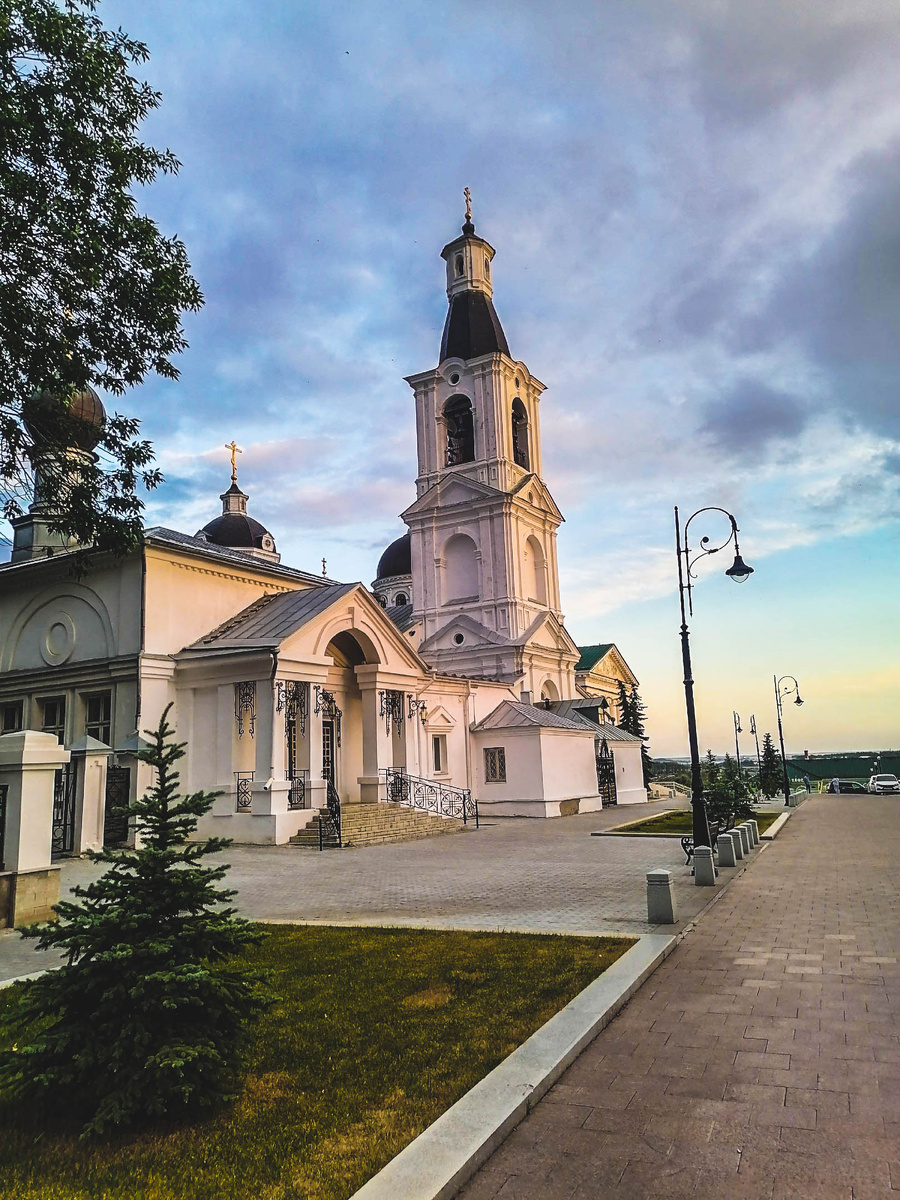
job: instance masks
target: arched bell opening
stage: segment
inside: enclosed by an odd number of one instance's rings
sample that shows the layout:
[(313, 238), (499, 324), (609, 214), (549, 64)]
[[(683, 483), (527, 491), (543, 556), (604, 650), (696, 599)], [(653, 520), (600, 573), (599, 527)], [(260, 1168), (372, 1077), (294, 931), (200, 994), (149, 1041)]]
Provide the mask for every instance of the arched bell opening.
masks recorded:
[(446, 428), (446, 466), (452, 466), (475, 460), (474, 414), (471, 401), (466, 396), (457, 396), (448, 401), (443, 410), (444, 421)]
[(516, 464), (530, 471), (530, 460), (527, 412), (522, 401), (518, 397), (513, 400), (512, 407), (512, 433), (513, 457)]

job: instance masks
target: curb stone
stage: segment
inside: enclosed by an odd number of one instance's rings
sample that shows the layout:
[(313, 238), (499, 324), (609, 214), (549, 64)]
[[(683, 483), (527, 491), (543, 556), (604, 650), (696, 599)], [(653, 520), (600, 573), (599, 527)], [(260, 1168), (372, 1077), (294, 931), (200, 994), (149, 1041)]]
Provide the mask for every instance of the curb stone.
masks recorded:
[(592, 1040), (605, 1027), (677, 944), (675, 935), (646, 934), (602, 974), (438, 1118), (353, 1195), (352, 1200), (450, 1200), (492, 1154)]

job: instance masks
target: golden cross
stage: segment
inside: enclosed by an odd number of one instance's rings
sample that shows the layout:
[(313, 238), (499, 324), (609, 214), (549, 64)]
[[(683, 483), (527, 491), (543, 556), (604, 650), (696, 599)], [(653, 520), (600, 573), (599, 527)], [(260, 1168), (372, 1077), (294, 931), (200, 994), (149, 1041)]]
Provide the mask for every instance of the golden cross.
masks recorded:
[(226, 444), (225, 448), (231, 451), (232, 484), (237, 484), (237, 477), (236, 454), (243, 452), (237, 445), (233, 439), (230, 444)]
[(326, 559), (324, 556), (322, 559), (322, 576), (327, 578), (326, 569)]
[(469, 187), (464, 187), (464, 194), (466, 205), (465, 215), (467, 220), (471, 220), (471, 196)]

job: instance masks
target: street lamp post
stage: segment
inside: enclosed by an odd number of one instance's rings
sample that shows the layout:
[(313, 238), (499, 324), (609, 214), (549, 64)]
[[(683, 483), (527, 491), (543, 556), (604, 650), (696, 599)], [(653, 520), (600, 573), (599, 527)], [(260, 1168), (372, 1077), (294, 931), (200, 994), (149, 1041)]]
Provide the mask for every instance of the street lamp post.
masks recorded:
[(786, 807), (790, 805), (790, 790), (783, 732), (783, 700), (794, 693), (796, 697), (793, 702), (797, 706), (801, 706), (803, 701), (799, 693), (799, 684), (794, 676), (786, 676), (779, 678), (773, 677), (776, 702), (777, 721), (783, 768), (783, 787)]
[(758, 778), (761, 786), (761, 775), (762, 771), (760, 750), (755, 715), (751, 715), (750, 722), (750, 731), (753, 735), (755, 740), (756, 753), (758, 765)]
[[(724, 573), (736, 582), (743, 582), (753, 571), (741, 558), (737, 539), (738, 529), (735, 518), (724, 509), (714, 506), (702, 508), (693, 514), (684, 525), (683, 542), (678, 509), (676, 505), (675, 515), (676, 549), (681, 617), (681, 638), (686, 709), (691, 761), (692, 827), (694, 846), (711, 847), (711, 838), (703, 790), (694, 698), (687, 614), (693, 616), (692, 593), (693, 567), (700, 558), (720, 551), (734, 541), (735, 555), (733, 565)], [(711, 546), (709, 537), (701, 537), (697, 554), (692, 560), (689, 545), (689, 527), (694, 519), (704, 512), (718, 512), (724, 514), (730, 523), (730, 530), (727, 538), (719, 545)]]
[(740, 778), (743, 776), (740, 753), (738, 735), (743, 731), (741, 727), (739, 714), (733, 710), (733, 714), (735, 737), (735, 741), (737, 765)]

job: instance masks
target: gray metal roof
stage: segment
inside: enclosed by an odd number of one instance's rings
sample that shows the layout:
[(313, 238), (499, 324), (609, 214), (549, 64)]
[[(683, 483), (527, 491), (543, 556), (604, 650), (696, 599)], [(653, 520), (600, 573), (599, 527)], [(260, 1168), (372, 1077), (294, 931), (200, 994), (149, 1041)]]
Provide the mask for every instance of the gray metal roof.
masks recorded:
[(163, 527), (151, 527), (144, 532), (146, 542), (175, 546), (214, 560), (225, 561), (235, 565), (239, 564), (269, 574), (301, 580), (318, 586), (337, 583), (336, 581), (314, 574), (265, 560), (243, 551), (217, 545), (206, 540)]
[(410, 628), (413, 623), (413, 603), (391, 606), (386, 609), (387, 614), (399, 631), (404, 632)]
[(486, 717), (471, 727), (475, 730), (530, 727), (554, 728), (581, 731), (585, 728), (585, 723), (568, 719), (544, 708), (520, 702), (504, 700)]
[(191, 645), (190, 649), (208, 649), (232, 646), (236, 648), (259, 647), (276, 647), (287, 637), (360, 584), (354, 583), (344, 584), (333, 584), (262, 597), (211, 632)]

